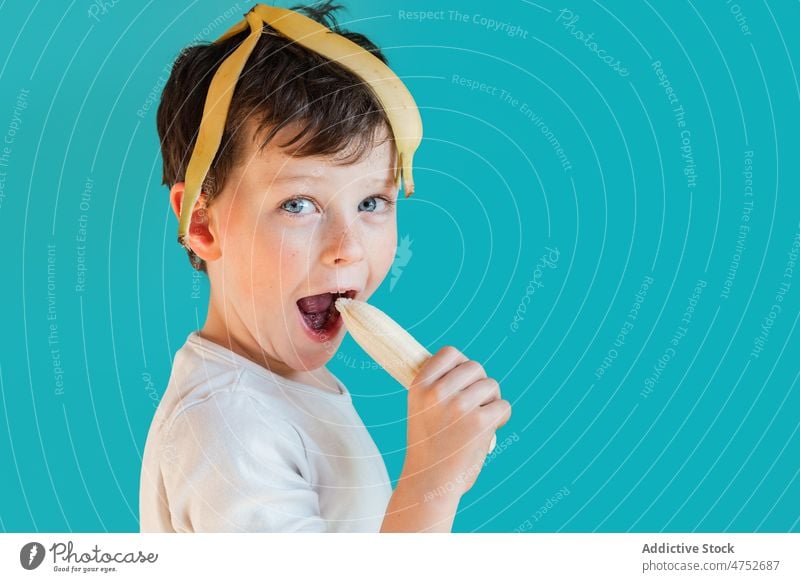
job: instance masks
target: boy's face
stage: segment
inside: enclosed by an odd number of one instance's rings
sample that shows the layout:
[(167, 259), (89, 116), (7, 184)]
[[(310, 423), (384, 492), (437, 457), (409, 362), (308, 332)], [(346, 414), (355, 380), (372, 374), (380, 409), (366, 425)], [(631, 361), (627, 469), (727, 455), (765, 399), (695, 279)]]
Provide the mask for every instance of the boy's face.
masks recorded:
[(218, 251), (218, 259), (206, 262), (212, 291), (209, 316), (222, 320), (206, 323), (225, 330), (226, 339), (263, 363), (263, 350), (270, 368), (277, 373), (317, 369), (324, 365), (338, 349), (345, 331), (340, 316), (332, 307), (323, 313), (326, 298), (298, 300), (330, 291), (349, 290), (357, 299), (367, 300), (384, 279), (394, 259), (397, 242), (395, 202), (397, 198), (392, 145), (388, 140), (368, 151), (358, 163), (337, 166), (332, 159), (293, 157), (277, 146), (296, 134), (297, 128), (292, 125), (281, 130), (260, 154), (255, 140), (248, 139), (241, 160), (225, 189), (208, 209), (208, 227)]

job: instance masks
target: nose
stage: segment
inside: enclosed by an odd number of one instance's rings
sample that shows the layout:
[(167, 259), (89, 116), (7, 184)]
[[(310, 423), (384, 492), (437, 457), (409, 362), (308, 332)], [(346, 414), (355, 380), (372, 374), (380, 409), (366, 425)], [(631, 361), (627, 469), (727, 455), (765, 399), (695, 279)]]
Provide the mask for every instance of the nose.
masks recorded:
[(353, 225), (349, 225), (342, 220), (337, 220), (335, 225), (331, 225), (325, 236), (324, 250), (322, 256), (323, 262), (329, 265), (340, 266), (361, 261), (365, 255), (365, 251), (358, 228), (357, 221)]

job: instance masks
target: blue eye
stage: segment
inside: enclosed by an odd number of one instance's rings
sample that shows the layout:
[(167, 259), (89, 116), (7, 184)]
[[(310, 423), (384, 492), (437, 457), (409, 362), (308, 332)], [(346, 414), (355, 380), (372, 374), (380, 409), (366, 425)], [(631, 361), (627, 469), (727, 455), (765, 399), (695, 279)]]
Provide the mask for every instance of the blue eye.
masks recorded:
[[(364, 202), (371, 201), (379, 201), (383, 203), (382, 209), (385, 211), (389, 211), (394, 204), (394, 200), (383, 196), (370, 196), (364, 200)], [(377, 203), (373, 203), (373, 204), (369, 206), (369, 212), (375, 212), (376, 210)], [(361, 210), (361, 204), (360, 207)]]
[(307, 214), (307, 213), (302, 212), (303, 206), (309, 206), (313, 211), (313, 204), (305, 205), (301, 203), (306, 202), (310, 202), (310, 200), (306, 198), (296, 197), (298, 198), (293, 198), (286, 201), (281, 204), (281, 209), (285, 210), (289, 214), (295, 216)]

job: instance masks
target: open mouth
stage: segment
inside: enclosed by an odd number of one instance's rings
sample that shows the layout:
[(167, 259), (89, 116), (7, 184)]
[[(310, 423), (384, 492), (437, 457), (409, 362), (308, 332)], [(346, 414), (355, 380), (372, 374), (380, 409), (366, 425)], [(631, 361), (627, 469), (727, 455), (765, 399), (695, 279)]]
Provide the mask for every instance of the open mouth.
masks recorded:
[(321, 334), (329, 331), (336, 327), (341, 316), (335, 306), (335, 301), (340, 297), (346, 297), (353, 299), (357, 294), (357, 290), (345, 290), (324, 293), (301, 298), (297, 302), (298, 308), (308, 328), (312, 331)]

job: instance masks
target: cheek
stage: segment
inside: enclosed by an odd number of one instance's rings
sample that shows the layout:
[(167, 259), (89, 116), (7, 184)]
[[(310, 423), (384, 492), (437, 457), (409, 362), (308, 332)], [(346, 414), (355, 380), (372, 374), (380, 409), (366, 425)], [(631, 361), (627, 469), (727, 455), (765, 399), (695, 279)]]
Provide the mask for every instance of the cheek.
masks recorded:
[(380, 249), (380, 254), (384, 257), (388, 257), (390, 262), (394, 260), (395, 251), (397, 250), (397, 222), (391, 222), (384, 227), (379, 234), (375, 243), (376, 247)]
[(388, 269), (393, 262), (395, 258), (397, 245), (397, 240), (396, 235), (383, 240), (382, 252), (384, 259), (385, 264)]
[(286, 299), (303, 283), (305, 272), (302, 268), (302, 263), (305, 259), (303, 250), (287, 243), (286, 236), (281, 243), (281, 237), (259, 235), (253, 242), (252, 253), (249, 248), (243, 253), (244, 259), (239, 262), (244, 267), (239, 274), (239, 291), (248, 303), (246, 309), (252, 321), (259, 321), (260, 329), (269, 329), (270, 325), (283, 325)]
[(235, 265), (240, 290), (246, 295), (259, 296), (263, 298), (279, 298), (281, 290), (294, 289), (297, 284), (297, 278), (309, 247), (288, 229), (259, 222), (252, 217), (242, 216), (235, 226), (231, 223), (229, 230), (238, 233), (236, 242), (227, 249), (233, 256), (228, 259)]
[(309, 262), (312, 256), (313, 248), (309, 241), (309, 233), (301, 229), (285, 229), (275, 228), (272, 233), (262, 238), (267, 257), (269, 278), (273, 280), (273, 286), (283, 285), (284, 289), (294, 289), (306, 278), (309, 271)]
[(376, 229), (370, 238), (370, 241), (367, 247), (371, 265), (371, 270), (377, 273), (384, 273), (389, 270), (395, 258), (397, 245), (397, 234), (396, 225), (393, 223), (389, 225), (383, 225), (381, 229)]

